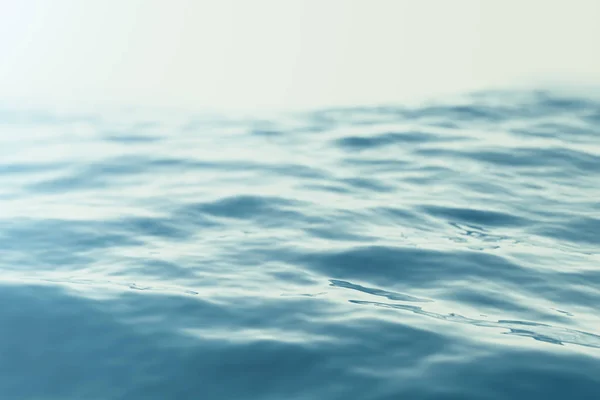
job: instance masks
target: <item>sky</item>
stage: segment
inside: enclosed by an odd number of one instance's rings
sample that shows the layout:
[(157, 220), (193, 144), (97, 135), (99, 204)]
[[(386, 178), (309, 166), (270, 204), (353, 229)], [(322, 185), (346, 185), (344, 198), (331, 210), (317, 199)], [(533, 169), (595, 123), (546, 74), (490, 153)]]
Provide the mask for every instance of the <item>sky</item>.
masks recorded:
[(201, 109), (293, 109), (332, 106), (385, 104), (491, 88), (555, 84), (588, 86), (600, 85), (600, 1), (589, 0), (234, 0), (0, 0), (0, 102), (30, 106), (94, 107), (99, 106), (138, 106)]

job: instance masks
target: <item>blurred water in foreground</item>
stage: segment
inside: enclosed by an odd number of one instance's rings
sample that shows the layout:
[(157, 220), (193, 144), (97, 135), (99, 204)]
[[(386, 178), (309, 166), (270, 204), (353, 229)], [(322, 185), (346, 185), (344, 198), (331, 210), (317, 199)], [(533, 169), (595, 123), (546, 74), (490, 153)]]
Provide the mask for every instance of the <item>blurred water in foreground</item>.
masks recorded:
[(365, 399), (600, 399), (600, 103), (582, 98), (566, 98), (540, 93), (483, 93), (452, 103), (409, 108), (395, 107), (336, 109), (264, 119), (159, 115), (143, 118), (104, 115), (74, 116), (2, 111), (0, 118), (0, 399), (37, 400), (182, 399)]

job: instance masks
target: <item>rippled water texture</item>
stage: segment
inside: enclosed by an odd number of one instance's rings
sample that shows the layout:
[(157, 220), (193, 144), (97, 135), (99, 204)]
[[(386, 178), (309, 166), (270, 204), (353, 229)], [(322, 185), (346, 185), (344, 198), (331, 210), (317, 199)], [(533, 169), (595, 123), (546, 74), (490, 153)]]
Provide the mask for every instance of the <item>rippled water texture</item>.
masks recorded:
[(600, 399), (600, 104), (589, 100), (557, 97), (541, 93), (487, 93), (429, 106), (338, 109), (269, 118), (118, 114), (73, 115), (3, 111), (0, 116), (0, 398), (9, 400), (226, 399), (591, 399)]

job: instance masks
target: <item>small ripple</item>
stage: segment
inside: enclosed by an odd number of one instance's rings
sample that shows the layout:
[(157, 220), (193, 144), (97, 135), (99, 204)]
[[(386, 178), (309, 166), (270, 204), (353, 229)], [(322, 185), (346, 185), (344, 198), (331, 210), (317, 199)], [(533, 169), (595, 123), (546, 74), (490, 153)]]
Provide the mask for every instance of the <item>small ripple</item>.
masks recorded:
[(160, 137), (156, 136), (138, 135), (118, 134), (109, 134), (104, 137), (104, 140), (111, 142), (114, 142), (122, 144), (126, 144), (135, 145), (145, 143), (155, 143), (164, 140)]
[(371, 246), (358, 246), (343, 250), (316, 251), (293, 255), (290, 259), (323, 275), (342, 280), (358, 280), (375, 283), (379, 286), (399, 285), (419, 287), (436, 286), (441, 282), (468, 281), (475, 279), (486, 279), (523, 285), (531, 285), (544, 282), (547, 278), (541, 274), (537, 274), (514, 263), (503, 257), (489, 253), (456, 250), (444, 251), (420, 248), (384, 246), (373, 245)]
[(420, 208), (430, 215), (447, 219), (453, 223), (460, 222), (474, 224), (478, 226), (513, 227), (525, 226), (531, 224), (527, 219), (503, 212), (488, 210), (482, 210), (470, 208), (462, 208), (435, 206), (425, 206)]
[(415, 302), (431, 302), (431, 300), (423, 299), (395, 292), (391, 292), (379, 289), (367, 287), (340, 280), (330, 280), (331, 286), (335, 287), (346, 288), (356, 290), (365, 293), (388, 298), (390, 300), (400, 301)]
[(354, 189), (359, 189), (377, 192), (391, 192), (395, 190), (394, 186), (384, 184), (384, 183), (377, 179), (371, 178), (372, 179), (360, 178), (347, 178), (340, 181)]
[(388, 308), (408, 311), (440, 320), (457, 323), (466, 324), (482, 327), (499, 328), (508, 329), (504, 334), (530, 337), (539, 341), (561, 345), (566, 344), (570, 344), (594, 348), (600, 348), (600, 335), (590, 333), (566, 328), (556, 327), (545, 324), (523, 321), (503, 320), (491, 321), (469, 318), (453, 313), (443, 314), (427, 311), (418, 306), (375, 302), (369, 301), (353, 300), (349, 300), (350, 303), (362, 305), (369, 305)]
[(399, 132), (397, 133), (387, 133), (370, 136), (362, 136), (344, 137), (336, 140), (335, 145), (344, 149), (359, 150), (364, 150), (399, 144), (430, 142), (439, 139), (436, 135), (422, 132)]
[(192, 206), (205, 213), (214, 216), (238, 219), (287, 219), (291, 218), (298, 219), (302, 219), (304, 215), (284, 207), (295, 206), (301, 203), (277, 197), (243, 195), (227, 197), (210, 203), (202, 203)]
[(531, 231), (534, 233), (563, 241), (596, 245), (600, 245), (600, 219), (592, 217), (576, 217), (567, 221), (563, 221), (559, 224), (542, 224)]

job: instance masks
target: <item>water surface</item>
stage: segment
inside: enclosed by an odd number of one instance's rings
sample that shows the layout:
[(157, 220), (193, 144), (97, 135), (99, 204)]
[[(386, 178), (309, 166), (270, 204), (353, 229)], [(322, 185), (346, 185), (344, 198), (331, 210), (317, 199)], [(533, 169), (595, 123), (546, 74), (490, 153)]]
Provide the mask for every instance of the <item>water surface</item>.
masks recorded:
[(136, 399), (365, 399), (596, 399), (600, 388), (600, 104), (590, 100), (537, 93), (483, 93), (459, 101), (412, 107), (355, 107), (265, 118), (158, 115), (62, 114), (2, 110), (0, 120), (0, 398), (25, 400)]

